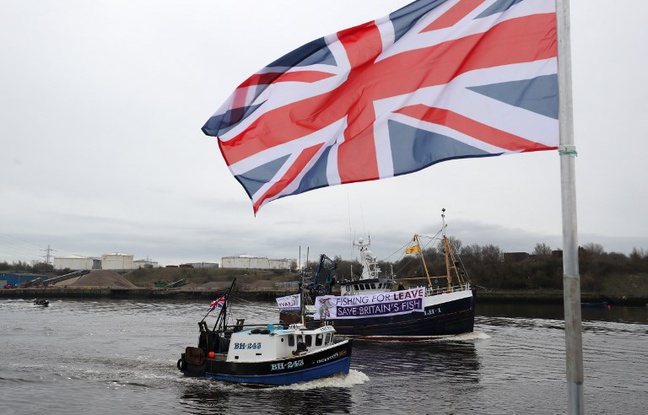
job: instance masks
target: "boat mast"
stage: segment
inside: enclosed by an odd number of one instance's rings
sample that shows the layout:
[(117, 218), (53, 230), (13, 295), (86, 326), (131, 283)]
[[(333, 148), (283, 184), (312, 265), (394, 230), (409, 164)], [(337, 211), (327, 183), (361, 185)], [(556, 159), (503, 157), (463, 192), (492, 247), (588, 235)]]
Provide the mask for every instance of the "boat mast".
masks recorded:
[(305, 326), (305, 302), (303, 284), (304, 279), (303, 278), (303, 273), (302, 276), (302, 283), (299, 285), (301, 286), (300, 293), (300, 310), (301, 324)]
[(444, 250), (446, 265), (446, 275), (448, 291), (452, 293), (452, 274), (451, 272), (453, 269), (459, 282), (461, 280), (460, 276), (459, 271), (456, 265), (457, 262), (454, 256), (454, 252), (451, 248), (451, 246), (445, 232), (447, 226), (445, 222), (445, 208), (442, 208), (442, 241)]
[[(299, 285), (300, 289), (300, 312), (301, 324), (305, 326), (305, 294), (304, 296), (305, 270), (307, 268), (301, 268), (301, 281)], [(309, 246), (307, 248), (306, 259), (306, 267), (308, 267)]]
[(423, 252), (420, 242), (418, 233), (414, 235), (414, 240), (418, 249), (419, 254), (423, 265), (426, 277), (428, 282), (428, 286), (432, 286), (432, 284), (430, 276), (428, 270)]
[(227, 309), (229, 305), (229, 298), (234, 286), (236, 282), (236, 278), (234, 278), (230, 286), (223, 296), (224, 298), (224, 302), (218, 316), (213, 328), (214, 331), (220, 329), (224, 332), (227, 328)]

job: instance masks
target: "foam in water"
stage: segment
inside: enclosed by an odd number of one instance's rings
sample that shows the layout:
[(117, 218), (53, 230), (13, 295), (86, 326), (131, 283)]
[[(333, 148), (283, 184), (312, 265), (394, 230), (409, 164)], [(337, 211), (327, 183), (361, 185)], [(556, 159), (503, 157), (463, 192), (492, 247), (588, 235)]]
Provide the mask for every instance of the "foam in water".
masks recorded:
[(355, 385), (362, 384), (368, 381), (369, 377), (361, 371), (350, 369), (349, 373), (346, 375), (339, 374), (334, 376), (296, 384), (276, 387), (276, 389), (306, 390), (322, 388), (329, 388), (333, 387), (338, 388), (350, 388)]

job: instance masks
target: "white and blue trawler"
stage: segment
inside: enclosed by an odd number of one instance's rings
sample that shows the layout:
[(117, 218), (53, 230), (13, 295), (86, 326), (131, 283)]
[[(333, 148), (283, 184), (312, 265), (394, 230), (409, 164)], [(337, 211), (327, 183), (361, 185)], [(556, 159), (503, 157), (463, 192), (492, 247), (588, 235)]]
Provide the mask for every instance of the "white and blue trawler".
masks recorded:
[(350, 339), (338, 341), (335, 337), (336, 331), (330, 324), (308, 330), (303, 324), (293, 324), (286, 326), (279, 324), (256, 325), (246, 326), (243, 319), (237, 320), (235, 325), (227, 326), (227, 310), (230, 287), (213, 329), (208, 328), (204, 318), (199, 323), (200, 333), (198, 347), (187, 347), (176, 365), (187, 376), (204, 377), (215, 380), (260, 386), (287, 385), (314, 380), (340, 374), (349, 374), (352, 344)]

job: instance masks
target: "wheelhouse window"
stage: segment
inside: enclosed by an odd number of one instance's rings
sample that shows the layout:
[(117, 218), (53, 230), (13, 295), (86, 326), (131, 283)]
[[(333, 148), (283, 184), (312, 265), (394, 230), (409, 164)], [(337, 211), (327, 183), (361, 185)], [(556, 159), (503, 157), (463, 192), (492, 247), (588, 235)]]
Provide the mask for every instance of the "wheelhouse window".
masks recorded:
[(323, 334), (319, 333), (321, 334), (317, 334), (315, 340), (315, 346), (321, 346), (323, 342), (324, 338)]

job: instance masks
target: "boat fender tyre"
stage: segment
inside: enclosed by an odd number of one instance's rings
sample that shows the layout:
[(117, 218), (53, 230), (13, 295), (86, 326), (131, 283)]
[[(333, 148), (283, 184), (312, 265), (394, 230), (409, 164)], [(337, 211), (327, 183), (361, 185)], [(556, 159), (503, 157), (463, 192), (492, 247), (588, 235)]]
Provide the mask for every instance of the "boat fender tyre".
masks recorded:
[(177, 368), (181, 371), (185, 371), (186, 367), (186, 361), (185, 363), (184, 359), (180, 358), (177, 362)]

